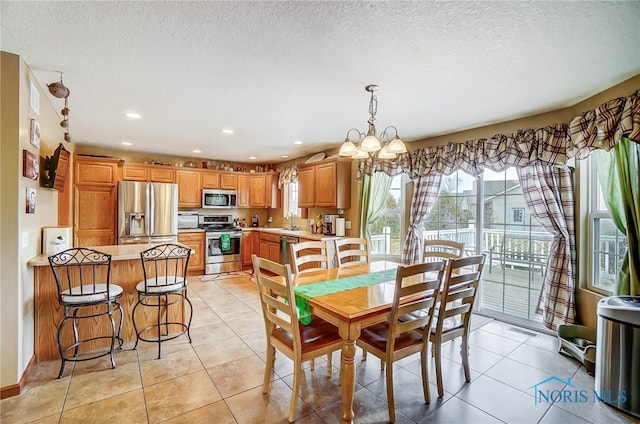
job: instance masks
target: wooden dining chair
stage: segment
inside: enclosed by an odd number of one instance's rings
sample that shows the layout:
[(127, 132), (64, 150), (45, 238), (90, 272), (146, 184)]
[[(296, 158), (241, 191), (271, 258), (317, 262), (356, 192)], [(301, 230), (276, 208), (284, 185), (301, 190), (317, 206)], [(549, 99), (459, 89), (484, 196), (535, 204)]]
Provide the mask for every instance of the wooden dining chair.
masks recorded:
[(453, 259), (462, 258), (464, 251), (464, 243), (448, 240), (440, 240), (424, 240), (423, 259), (424, 262), (435, 261), (439, 261), (443, 259)]
[(430, 403), (427, 358), (427, 347), (434, 308), (444, 275), (444, 261), (439, 261), (398, 267), (392, 308), (385, 322), (361, 329), (361, 337), (356, 342), (365, 352), (369, 352), (387, 364), (386, 369), (386, 376), (387, 398), (390, 422), (396, 422), (393, 386), (393, 362), (414, 354), (420, 351), (423, 389), (425, 403)]
[[(296, 307), (291, 267), (287, 264), (283, 265), (258, 257), (254, 254), (252, 260), (259, 291), (266, 333), (267, 347), (267, 353), (263, 386), (263, 394), (267, 394), (275, 360), (275, 350), (277, 349), (294, 362), (294, 372), (292, 396), (290, 403), (288, 419), (292, 423), (295, 419), (295, 413), (303, 370), (302, 363), (325, 354), (330, 358), (332, 352), (340, 350), (342, 346), (342, 339), (339, 334), (337, 327), (316, 316), (312, 316), (311, 324), (305, 325), (298, 322), (298, 312)], [(331, 376), (332, 365), (329, 359), (327, 366), (328, 375)]]
[(325, 241), (309, 241), (305, 242), (301, 242), (290, 245), (290, 250), (293, 267), (294, 268), (293, 272), (297, 274), (297, 273), (322, 269), (326, 269), (329, 267), (329, 263), (327, 251), (327, 246)]
[(461, 354), (466, 382), (471, 381), (468, 355), (469, 347), (468, 340), (473, 306), (485, 260), (485, 254), (457, 259), (449, 259), (446, 266), (443, 287), (440, 296), (435, 324), (431, 329), (429, 339), (432, 344), (432, 351), (435, 361), (436, 378), (439, 398), (444, 396), (441, 364), (441, 348), (442, 344), (458, 337), (462, 338)]
[(338, 267), (365, 264), (369, 262), (369, 253), (368, 240), (365, 238), (341, 238), (335, 240), (335, 245)]

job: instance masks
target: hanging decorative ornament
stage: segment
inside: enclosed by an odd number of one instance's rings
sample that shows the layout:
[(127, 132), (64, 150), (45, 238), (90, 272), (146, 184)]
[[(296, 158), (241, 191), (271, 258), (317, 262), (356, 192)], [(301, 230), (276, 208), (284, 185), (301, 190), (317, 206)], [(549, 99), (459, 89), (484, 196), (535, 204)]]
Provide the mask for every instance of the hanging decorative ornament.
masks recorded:
[(64, 99), (64, 107), (59, 111), (64, 118), (59, 122), (60, 127), (65, 129), (64, 135), (64, 139), (67, 143), (72, 141), (69, 130), (69, 116), (70, 110), (68, 107), (68, 98), (70, 94), (69, 88), (65, 86), (62, 80), (63, 72), (59, 71), (60, 75), (60, 81), (51, 84), (47, 84), (50, 93), (55, 97)]
[(55, 82), (51, 84), (47, 84), (49, 91), (54, 97), (61, 98), (66, 98), (70, 95), (70, 90), (63, 84), (62, 77), (63, 72), (59, 71), (60, 75), (60, 82)]

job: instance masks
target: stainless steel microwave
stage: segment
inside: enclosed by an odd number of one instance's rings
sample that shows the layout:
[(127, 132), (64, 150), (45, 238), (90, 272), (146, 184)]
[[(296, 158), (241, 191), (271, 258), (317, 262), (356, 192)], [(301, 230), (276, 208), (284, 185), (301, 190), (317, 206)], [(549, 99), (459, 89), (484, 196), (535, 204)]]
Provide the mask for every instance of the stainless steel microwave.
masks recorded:
[(237, 191), (233, 190), (225, 190), (203, 189), (202, 192), (202, 208), (215, 208), (220, 209), (237, 208)]

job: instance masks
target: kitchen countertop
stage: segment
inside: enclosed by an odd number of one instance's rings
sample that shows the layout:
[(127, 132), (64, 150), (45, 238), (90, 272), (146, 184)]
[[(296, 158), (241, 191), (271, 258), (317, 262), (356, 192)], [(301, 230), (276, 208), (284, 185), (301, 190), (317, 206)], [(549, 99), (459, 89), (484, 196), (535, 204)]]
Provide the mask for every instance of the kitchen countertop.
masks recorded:
[(332, 240), (342, 238), (342, 236), (329, 235), (319, 234), (312, 233), (308, 231), (296, 230), (290, 230), (285, 228), (265, 227), (244, 227), (242, 231), (257, 231), (297, 237), (306, 239), (315, 240)]
[[(88, 248), (108, 254), (112, 256), (112, 261), (130, 260), (135, 259), (140, 260), (140, 253), (145, 250), (158, 245), (156, 244), (129, 244), (125, 245), (111, 245), (87, 247)], [(44, 254), (40, 254), (27, 262), (27, 266), (35, 267), (38, 266), (49, 266), (48, 257)]]
[(200, 228), (188, 228), (184, 229), (178, 229), (178, 234), (185, 233), (194, 233), (205, 232), (205, 230)]

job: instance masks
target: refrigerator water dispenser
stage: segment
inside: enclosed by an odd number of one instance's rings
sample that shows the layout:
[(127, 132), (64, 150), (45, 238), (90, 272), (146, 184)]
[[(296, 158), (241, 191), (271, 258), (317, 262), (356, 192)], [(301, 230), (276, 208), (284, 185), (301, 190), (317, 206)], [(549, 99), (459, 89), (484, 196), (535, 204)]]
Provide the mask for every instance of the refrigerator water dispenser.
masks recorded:
[(139, 213), (129, 213), (127, 222), (128, 228), (127, 235), (133, 236), (140, 235), (145, 235), (145, 216), (143, 213)]

